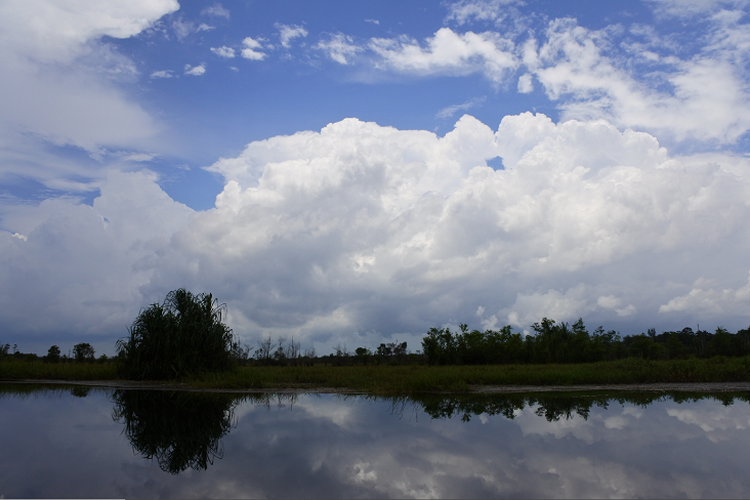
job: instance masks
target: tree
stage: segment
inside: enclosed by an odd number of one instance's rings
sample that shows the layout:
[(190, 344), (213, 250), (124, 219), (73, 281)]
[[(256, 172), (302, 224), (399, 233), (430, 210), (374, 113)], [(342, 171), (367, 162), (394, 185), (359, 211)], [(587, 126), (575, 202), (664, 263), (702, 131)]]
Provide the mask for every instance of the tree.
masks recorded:
[(75, 345), (73, 349), (75, 361), (78, 362), (93, 362), (95, 358), (94, 357), (95, 352), (93, 347), (88, 343), (80, 343)]
[(358, 347), (355, 351), (355, 353), (360, 361), (362, 361), (363, 366), (367, 364), (367, 361), (371, 358), (372, 354), (372, 353), (369, 349), (362, 347)]
[(270, 335), (258, 341), (258, 349), (256, 352), (256, 359), (260, 362), (264, 364), (269, 364), (271, 359), (273, 342)]
[(46, 361), (50, 363), (58, 363), (61, 356), (61, 352), (59, 346), (53, 344), (49, 349), (46, 357)]
[(294, 341), (294, 337), (292, 336), (290, 341), (286, 349), (285, 355), (288, 362), (290, 362), (296, 365), (300, 357), (300, 353), (301, 351), (300, 347), (300, 343)]
[(222, 322), (227, 305), (221, 304), (209, 293), (193, 294), (183, 288), (168, 293), (163, 304), (156, 303), (141, 311), (129, 330), (129, 336), (117, 341), (117, 348), (121, 361), (121, 376), (133, 379), (172, 379), (199, 373), (226, 370), (232, 366), (235, 346), (231, 329)]
[(246, 343), (241, 344), (238, 342), (233, 345), (233, 356), (239, 364), (243, 366), (247, 364), (251, 356), (251, 353), (254, 348)]
[(454, 364), (458, 362), (457, 337), (453, 335), (449, 328), (439, 329), (432, 327), (422, 341), (423, 352), (427, 358), (429, 364)]

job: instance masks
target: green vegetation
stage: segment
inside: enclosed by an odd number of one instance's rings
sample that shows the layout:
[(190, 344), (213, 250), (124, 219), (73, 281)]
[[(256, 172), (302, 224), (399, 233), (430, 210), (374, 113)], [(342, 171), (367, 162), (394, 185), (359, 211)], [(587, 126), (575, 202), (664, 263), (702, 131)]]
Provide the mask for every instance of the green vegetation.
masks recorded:
[(209, 293), (194, 295), (183, 288), (168, 293), (163, 304), (155, 304), (140, 313), (129, 330), (129, 336), (116, 342), (121, 372), (124, 378), (139, 380), (175, 379), (204, 372), (219, 372), (229, 369), (233, 362), (232, 353), (235, 345), (231, 329), (222, 323), (222, 318), (227, 306), (221, 304)]
[(623, 338), (614, 330), (606, 331), (600, 326), (593, 333), (589, 332), (581, 319), (571, 326), (566, 323), (544, 318), (538, 323), (534, 323), (531, 327), (535, 334), (524, 337), (519, 333), (513, 333), (510, 326), (506, 326), (497, 331), (489, 330), (482, 332), (477, 330), (469, 331), (466, 324), (460, 325), (460, 332), (451, 332), (449, 328), (431, 328), (422, 341), (423, 351), (428, 363), (441, 365), (530, 363), (535, 364), (560, 363), (587, 363), (628, 358), (655, 360), (668, 360), (687, 359), (691, 357), (708, 358), (714, 356), (740, 357), (750, 355), (750, 329), (741, 330), (735, 334), (730, 334), (725, 328), (717, 328), (714, 334), (700, 330), (696, 333), (689, 327), (677, 332), (665, 332), (657, 336), (652, 328), (648, 333)]
[(46, 363), (38, 359), (29, 361), (29, 360), (11, 358), (0, 363), (0, 379), (21, 380), (21, 379), (38, 380), (84, 381), (103, 380), (113, 380), (118, 378), (118, 373), (116, 365), (110, 362), (104, 363)]
[[(461, 365), (374, 365), (326, 366), (319, 364), (311, 366), (247, 366), (216, 373), (203, 373), (174, 380), (178, 384), (201, 389), (262, 390), (274, 390), (291, 388), (311, 390), (325, 388), (382, 394), (404, 394), (430, 392), (467, 392), (474, 386), (496, 385), (509, 386), (543, 386), (721, 382), (750, 382), (750, 356), (739, 358), (716, 357), (707, 359), (653, 360), (633, 358), (593, 363), (569, 364)], [(0, 362), (0, 379), (93, 380), (116, 380), (118, 376), (116, 363), (84, 363), (50, 364), (39, 362)]]
[(468, 392), (472, 386), (499, 385), (503, 386), (586, 385), (750, 381), (750, 357), (738, 358), (717, 357), (708, 359), (664, 360), (646, 360), (634, 358), (604, 362), (576, 364), (427, 366), (423, 365), (314, 366), (260, 366), (244, 367), (219, 375), (209, 374), (189, 380), (189, 385), (198, 388), (248, 389), (271, 389), (294, 388), (304, 389), (327, 388), (384, 394), (434, 392)]

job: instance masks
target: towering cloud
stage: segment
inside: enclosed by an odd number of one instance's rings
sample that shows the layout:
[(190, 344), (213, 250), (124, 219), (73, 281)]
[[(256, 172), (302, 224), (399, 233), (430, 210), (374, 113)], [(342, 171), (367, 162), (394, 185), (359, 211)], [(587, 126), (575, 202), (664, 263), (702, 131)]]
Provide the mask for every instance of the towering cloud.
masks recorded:
[[(527, 113), (505, 117), (496, 132), (467, 115), (444, 138), (425, 131), (402, 131), (349, 119), (323, 129), (251, 143), (238, 158), (221, 160), (210, 168), (228, 180), (214, 210), (199, 214), (193, 223), (176, 233), (155, 283), (159, 288), (184, 279), (232, 298), (233, 319), (249, 331), (267, 330), (320, 338), (330, 334), (418, 332), (437, 322), (467, 320), (490, 326), (510, 323), (522, 329), (545, 315), (568, 321), (583, 316), (611, 323), (638, 312), (638, 323), (713, 321), (731, 323), (740, 318), (748, 270), (742, 260), (748, 235), (746, 230), (748, 179), (731, 165), (747, 160), (728, 158), (691, 166), (671, 157), (650, 134), (619, 130), (605, 121), (552, 123), (546, 116)], [(687, 311), (676, 298), (691, 293), (696, 279), (736, 291), (718, 315), (717, 292)], [(492, 170), (484, 160), (502, 156), (506, 169)]]
[[(632, 328), (700, 322), (739, 328), (750, 300), (747, 293), (748, 197), (747, 159), (716, 156), (710, 161), (688, 163), (671, 157), (650, 134), (618, 129), (604, 121), (554, 123), (542, 114), (505, 116), (496, 132), (467, 114), (443, 138), (426, 131), (403, 131), (349, 118), (321, 129), (250, 143), (239, 157), (217, 161), (210, 169), (227, 179), (214, 209), (197, 213), (170, 200), (147, 174), (112, 174), (92, 207), (52, 200), (16, 214), (17, 236), (3, 235), (2, 316), (7, 327), (42, 331), (53, 323), (62, 328), (99, 328), (108, 335), (120, 330), (138, 307), (179, 286), (210, 291), (229, 303), (231, 325), (242, 335), (283, 334), (324, 344), (337, 340), (351, 344), (390, 335), (421, 334), (429, 325), (466, 320), (484, 328), (510, 324), (522, 329), (543, 316), (569, 321), (581, 316), (610, 325), (628, 317)], [(492, 170), (485, 160), (501, 156), (505, 169)], [(44, 314), (31, 313), (44, 303)]]

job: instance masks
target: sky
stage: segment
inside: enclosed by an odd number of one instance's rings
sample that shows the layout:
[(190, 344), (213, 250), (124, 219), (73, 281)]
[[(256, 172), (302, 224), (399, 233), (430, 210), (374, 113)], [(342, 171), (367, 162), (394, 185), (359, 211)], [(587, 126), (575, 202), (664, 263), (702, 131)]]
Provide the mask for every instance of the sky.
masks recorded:
[(0, 340), (43, 355), (52, 343), (65, 350), (82, 341), (109, 355), (140, 310), (178, 288), (211, 293), (228, 307), (227, 323), (250, 346), (266, 335), (291, 338), (323, 355), (336, 346), (374, 348), (382, 342), (405, 341), (415, 351), (428, 328), (464, 323), (481, 331), (509, 325), (521, 333), (543, 317), (635, 334), (648, 330), (747, 328), (750, 323), (750, 6), (747, 0), (540, 1), (238, 1), (206, 2), (167, 0), (0, 0), (0, 315)]

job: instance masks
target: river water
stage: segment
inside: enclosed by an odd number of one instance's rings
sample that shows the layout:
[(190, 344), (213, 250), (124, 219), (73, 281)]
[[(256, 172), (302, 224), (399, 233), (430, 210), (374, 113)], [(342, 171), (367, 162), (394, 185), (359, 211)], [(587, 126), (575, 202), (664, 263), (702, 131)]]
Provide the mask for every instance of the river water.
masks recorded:
[(617, 392), (451, 396), (400, 398), (322, 394), (214, 394), (168, 391), (0, 384), (0, 498), (208, 498), (212, 497), (357, 498), (568, 498), (646, 497), (679, 498), (747, 498), (750, 494), (750, 394), (709, 394)]

